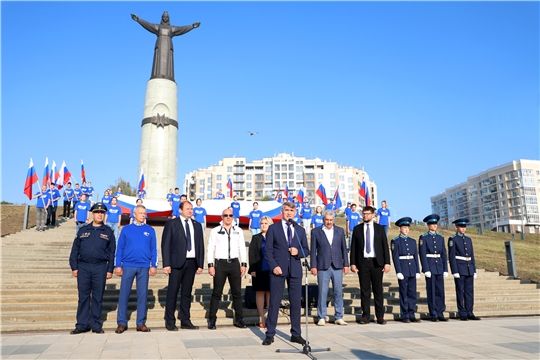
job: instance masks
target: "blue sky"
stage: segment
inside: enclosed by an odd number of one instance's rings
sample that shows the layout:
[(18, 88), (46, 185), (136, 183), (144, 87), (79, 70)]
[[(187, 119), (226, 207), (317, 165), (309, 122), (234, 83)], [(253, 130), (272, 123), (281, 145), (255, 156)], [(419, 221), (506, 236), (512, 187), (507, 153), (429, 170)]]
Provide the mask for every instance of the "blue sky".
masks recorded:
[[(429, 198), (483, 170), (518, 158), (539, 159), (539, 2), (151, 2), (1, 2), (2, 130), (2, 200), (19, 203), (27, 201), (22, 191), (30, 157), (41, 179), (45, 157), (59, 165), (65, 160), (76, 179), (80, 180), (80, 159), (84, 159), (87, 176), (100, 194), (120, 176), (136, 184), (139, 155), (140, 131), (146, 87), (150, 75), (155, 37), (131, 19), (130, 12), (156, 24), (165, 10), (169, 11), (172, 25), (186, 25), (200, 20), (200, 28), (175, 39), (175, 76), (179, 91), (179, 182), (190, 170), (209, 166), (228, 156), (246, 156), (250, 161), (282, 152), (334, 161), (365, 169), (378, 186), (379, 198), (387, 199), (396, 219), (407, 215), (420, 220), (431, 211)], [(260, 132), (256, 137), (247, 135), (248, 130)]]

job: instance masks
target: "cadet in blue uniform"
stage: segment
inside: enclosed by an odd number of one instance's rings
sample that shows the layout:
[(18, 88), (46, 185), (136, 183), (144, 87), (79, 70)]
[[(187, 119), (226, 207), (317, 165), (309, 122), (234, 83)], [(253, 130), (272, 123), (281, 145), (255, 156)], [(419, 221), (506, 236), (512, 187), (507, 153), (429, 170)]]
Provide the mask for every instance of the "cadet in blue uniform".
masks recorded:
[(444, 242), (444, 237), (436, 231), (437, 229), (440, 216), (435, 213), (424, 218), (423, 221), (427, 224), (429, 231), (420, 236), (419, 241), (419, 253), (422, 266), (422, 271), (425, 275), (426, 279), (426, 288), (429, 312), (433, 322), (442, 321), (449, 321), (444, 317), (445, 303), (444, 278), (448, 276), (447, 254)]
[[(240, 226), (240, 203), (238, 203), (236, 194), (233, 197), (233, 201), (231, 204), (231, 206), (233, 210), (234, 220), (236, 225), (239, 226)], [(200, 221), (196, 219), (196, 220), (200, 222)]]
[(412, 219), (409, 217), (405, 217), (396, 221), (396, 226), (400, 227), (400, 235), (391, 240), (392, 257), (399, 284), (400, 304), (403, 323), (418, 322), (422, 321), (415, 317), (417, 295), (416, 290), (417, 286), (416, 281), (420, 276), (420, 269), (418, 259), (418, 254), (416, 246), (416, 241), (408, 236)]
[(454, 236), (450, 237), (448, 243), (450, 268), (454, 278), (458, 311), (461, 320), (465, 321), (470, 320), (480, 320), (480, 318), (474, 315), (473, 311), (474, 301), (474, 280), (477, 276), (475, 263), (474, 252), (471, 238), (465, 235), (466, 230), (466, 226), (469, 221), (466, 217), (453, 221), (456, 227), (457, 232)]
[(173, 219), (180, 216), (180, 210), (181, 196), (179, 193), (179, 188), (175, 188), (175, 194), (171, 197), (169, 202), (171, 206), (172, 210), (172, 217)]
[(92, 206), (93, 219), (92, 223), (81, 227), (78, 232), (73, 244), (69, 261), (73, 276), (77, 277), (78, 295), (78, 303), (76, 328), (70, 334), (78, 334), (87, 332), (91, 329), (94, 333), (103, 334), (101, 319), (103, 297), (106, 280), (112, 277), (116, 244), (113, 230), (102, 223), (107, 209), (103, 203), (97, 203)]

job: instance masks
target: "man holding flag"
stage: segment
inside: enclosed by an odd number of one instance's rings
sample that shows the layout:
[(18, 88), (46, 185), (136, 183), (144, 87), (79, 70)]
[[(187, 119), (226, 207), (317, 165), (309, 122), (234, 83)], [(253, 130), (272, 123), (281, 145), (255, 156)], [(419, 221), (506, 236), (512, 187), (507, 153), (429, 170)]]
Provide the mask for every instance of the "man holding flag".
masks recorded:
[(54, 184), (51, 182), (49, 191), (47, 192), (49, 193), (50, 205), (47, 209), (47, 221), (45, 224), (46, 226), (51, 225), (49, 226), (55, 227), (56, 225), (56, 212), (58, 204), (58, 201), (61, 197), (59, 192), (56, 188)]
[(67, 186), (64, 190), (64, 195), (63, 193), (64, 198), (63, 207), (63, 217), (64, 219), (68, 219), (70, 215), (71, 207), (71, 202), (75, 195), (74, 191), (71, 186), (72, 186), (71, 182), (67, 182)]
[(49, 194), (47, 191), (46, 185), (43, 185), (41, 191), (37, 192), (33, 197), (38, 199), (36, 203), (36, 213), (37, 217), (36, 224), (36, 231), (45, 231), (45, 222), (47, 215), (47, 210), (49, 206), (50, 202)]
[(328, 200), (327, 198), (325, 189), (323, 185), (321, 183), (318, 189), (317, 188), (316, 194), (320, 197), (323, 202), (324, 205), (326, 205), (328, 204)]

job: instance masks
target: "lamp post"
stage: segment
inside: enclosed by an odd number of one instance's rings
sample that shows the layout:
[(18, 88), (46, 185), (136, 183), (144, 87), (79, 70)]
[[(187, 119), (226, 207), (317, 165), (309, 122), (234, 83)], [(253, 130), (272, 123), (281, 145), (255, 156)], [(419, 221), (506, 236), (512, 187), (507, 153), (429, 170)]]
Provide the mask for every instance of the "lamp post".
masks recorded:
[(520, 207), (519, 212), (521, 220), (521, 225), (522, 223), (521, 230), (521, 240), (525, 240), (524, 233), (525, 230), (524, 225), (524, 216), (523, 203), (521, 193), (521, 182), (519, 181), (517, 181), (518, 189), (518, 195), (520, 202)]

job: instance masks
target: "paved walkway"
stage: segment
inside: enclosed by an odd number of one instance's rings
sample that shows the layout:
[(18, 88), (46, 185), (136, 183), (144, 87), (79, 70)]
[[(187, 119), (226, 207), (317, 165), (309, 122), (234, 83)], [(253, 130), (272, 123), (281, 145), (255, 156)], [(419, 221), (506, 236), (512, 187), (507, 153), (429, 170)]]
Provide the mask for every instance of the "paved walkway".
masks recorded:
[[(485, 358), (508, 359), (538, 359), (540, 355), (540, 317), (512, 317), (508, 318), (487, 318), (480, 321), (462, 322), (454, 319), (446, 323), (433, 323), (425, 321), (419, 324), (405, 324), (393, 321), (383, 326), (372, 323), (368, 325), (350, 324), (346, 327), (327, 323), (324, 327), (309, 325), (309, 339), (312, 347), (330, 347), (332, 351), (313, 354), (319, 359), (422, 359), (441, 358), (480, 359)], [(277, 349), (302, 349), (298, 344), (289, 344), (289, 326), (279, 326), (275, 342), (270, 346), (262, 346), (261, 342), (264, 337), (264, 332), (255, 327), (240, 329), (218, 325), (218, 329), (214, 331), (203, 329), (195, 331), (184, 330), (169, 332), (163, 329), (155, 329), (150, 333), (136, 333), (133, 328), (120, 335), (109, 331), (102, 335), (89, 333), (78, 335), (55, 332), (23, 334), (2, 334), (1, 341), (2, 359), (198, 359), (309, 359), (304, 354), (277, 353)], [(305, 338), (305, 327), (302, 334)]]

